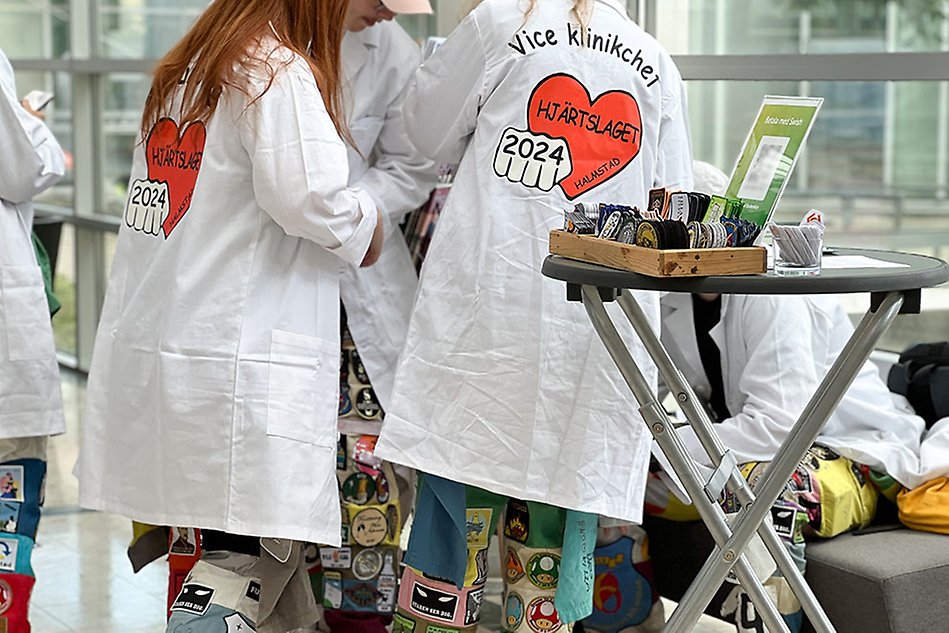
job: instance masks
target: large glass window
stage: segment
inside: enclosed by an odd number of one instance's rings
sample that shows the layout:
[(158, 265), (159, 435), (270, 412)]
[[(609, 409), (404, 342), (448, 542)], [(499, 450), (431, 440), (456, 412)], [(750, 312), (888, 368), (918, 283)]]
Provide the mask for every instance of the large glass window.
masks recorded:
[[(61, 309), (53, 318), (53, 327), (57, 348), (69, 355), (75, 356), (77, 352), (77, 335), (76, 290), (77, 283), (75, 249), (76, 248), (75, 231), (73, 226), (67, 225), (61, 227), (58, 237), (58, 245), (54, 270), (53, 290), (61, 305)], [(44, 229), (38, 227), (40, 236)], [(53, 233), (51, 236), (54, 241), (57, 236)]]
[(104, 89), (102, 124), (101, 128), (103, 149), (101, 157), (102, 163), (101, 213), (118, 216), (122, 214), (125, 202), (133, 151), (140, 138), (141, 114), (150, 85), (150, 76), (132, 73), (114, 73), (104, 76), (102, 84)]
[(945, 4), (940, 0), (782, 0), (764, 2), (758, 0), (664, 0), (655, 2), (657, 33), (659, 38), (673, 54), (716, 55), (867, 53), (945, 50)]
[(177, 41), (209, 3), (208, 0), (100, 0), (98, 9), (99, 29), (99, 50), (103, 56), (118, 58), (159, 58)]
[(34, 72), (22, 71), (15, 74), (18, 95), (25, 95), (33, 90), (41, 90), (54, 93), (54, 98), (44, 110), (47, 125), (52, 129), (66, 156), (66, 176), (55, 185), (35, 198), (36, 202), (67, 210), (73, 208), (74, 198), (74, 168), (72, 102), (72, 76), (67, 72)]
[[(830, 241), (840, 244), (901, 249), (949, 257), (949, 75), (949, 20), (943, 16), (949, 1), (928, 0), (628, 0), (629, 11), (673, 53), (687, 81), (695, 156), (729, 172), (764, 94), (824, 96), (826, 102), (779, 210), (779, 219), (791, 221), (811, 207), (823, 209), (829, 221)], [(210, 0), (0, 0), (0, 45), (15, 65), (19, 93), (40, 87), (57, 95), (47, 111), (49, 123), (67, 152), (69, 170), (64, 181), (39, 197), (37, 208), (44, 222), (64, 221), (57, 257), (57, 286), (66, 307), (57, 319), (57, 341), (62, 352), (76, 354), (80, 365), (87, 363), (125, 197), (132, 152), (138, 139), (139, 117), (149, 84), (148, 68), (180, 38)], [(925, 293), (924, 314), (907, 326), (901, 321), (886, 340), (889, 347), (918, 337), (949, 338), (949, 290)], [(433, 0), (433, 16), (400, 16), (399, 21), (415, 40), (447, 35), (472, 4), (472, 0)], [(882, 53), (911, 53), (905, 72), (879, 71)]]
[(825, 102), (779, 209), (779, 220), (790, 220), (813, 206), (824, 210), (832, 233), (828, 236), (842, 245), (905, 249), (932, 254), (949, 255), (949, 200), (945, 197), (948, 176), (949, 127), (939, 122), (939, 113), (948, 107), (945, 84), (928, 82), (780, 82), (689, 81), (688, 85), (694, 158), (709, 162), (729, 173), (764, 94), (823, 96)]
[(4, 36), (0, 40), (0, 46), (8, 57), (47, 59), (59, 58), (69, 52), (69, 0), (0, 0), (0, 32)]

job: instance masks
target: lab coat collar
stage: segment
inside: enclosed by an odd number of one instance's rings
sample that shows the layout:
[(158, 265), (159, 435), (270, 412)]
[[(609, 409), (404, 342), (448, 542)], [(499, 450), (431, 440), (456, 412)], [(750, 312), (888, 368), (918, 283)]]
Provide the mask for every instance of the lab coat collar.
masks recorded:
[(346, 83), (350, 84), (361, 69), (368, 62), (370, 55), (370, 49), (378, 47), (378, 35), (374, 32), (379, 26), (367, 28), (358, 32), (347, 32), (344, 37), (341, 48), (343, 72)]

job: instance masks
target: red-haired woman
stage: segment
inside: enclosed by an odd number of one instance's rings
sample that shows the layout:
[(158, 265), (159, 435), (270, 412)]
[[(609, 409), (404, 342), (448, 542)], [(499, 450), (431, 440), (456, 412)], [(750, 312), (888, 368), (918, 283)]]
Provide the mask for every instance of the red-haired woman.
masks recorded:
[(373, 200), (362, 191), (347, 189), (346, 133), (340, 102), (340, 51), (347, 0), (216, 0), (158, 65), (143, 115), (141, 142), (135, 153), (127, 202), (88, 383), (80, 475), (82, 506), (117, 513), (151, 524), (202, 528), (204, 555), (191, 572), (173, 606), (168, 630), (199, 620), (225, 621), (229, 630), (285, 631), (315, 621), (315, 606), (305, 571), (300, 541), (340, 544), (340, 515), (335, 473), (339, 338), (338, 276), (341, 262), (372, 264), (381, 248), (382, 228)]

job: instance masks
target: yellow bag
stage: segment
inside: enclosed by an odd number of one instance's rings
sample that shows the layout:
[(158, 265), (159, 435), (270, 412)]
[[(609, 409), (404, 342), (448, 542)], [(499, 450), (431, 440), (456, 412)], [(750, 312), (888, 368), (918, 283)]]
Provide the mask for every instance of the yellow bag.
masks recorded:
[(940, 477), (929, 481), (911, 490), (906, 490), (900, 493), (897, 500), (899, 512), (899, 517), (903, 524), (912, 529), (949, 535), (949, 477)]

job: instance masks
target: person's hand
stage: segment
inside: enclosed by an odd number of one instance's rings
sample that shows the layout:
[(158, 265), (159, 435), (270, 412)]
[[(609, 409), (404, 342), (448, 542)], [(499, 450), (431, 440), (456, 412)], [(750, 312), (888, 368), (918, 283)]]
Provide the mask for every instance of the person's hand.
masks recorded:
[(44, 113), (34, 110), (29, 104), (28, 99), (23, 99), (21, 102), (22, 107), (30, 114), (42, 121), (46, 121), (46, 117)]
[(384, 221), (381, 213), (377, 208), (377, 222), (372, 237), (369, 248), (361, 264), (361, 267), (367, 267), (373, 265), (379, 258), (383, 246), (384, 236)]

